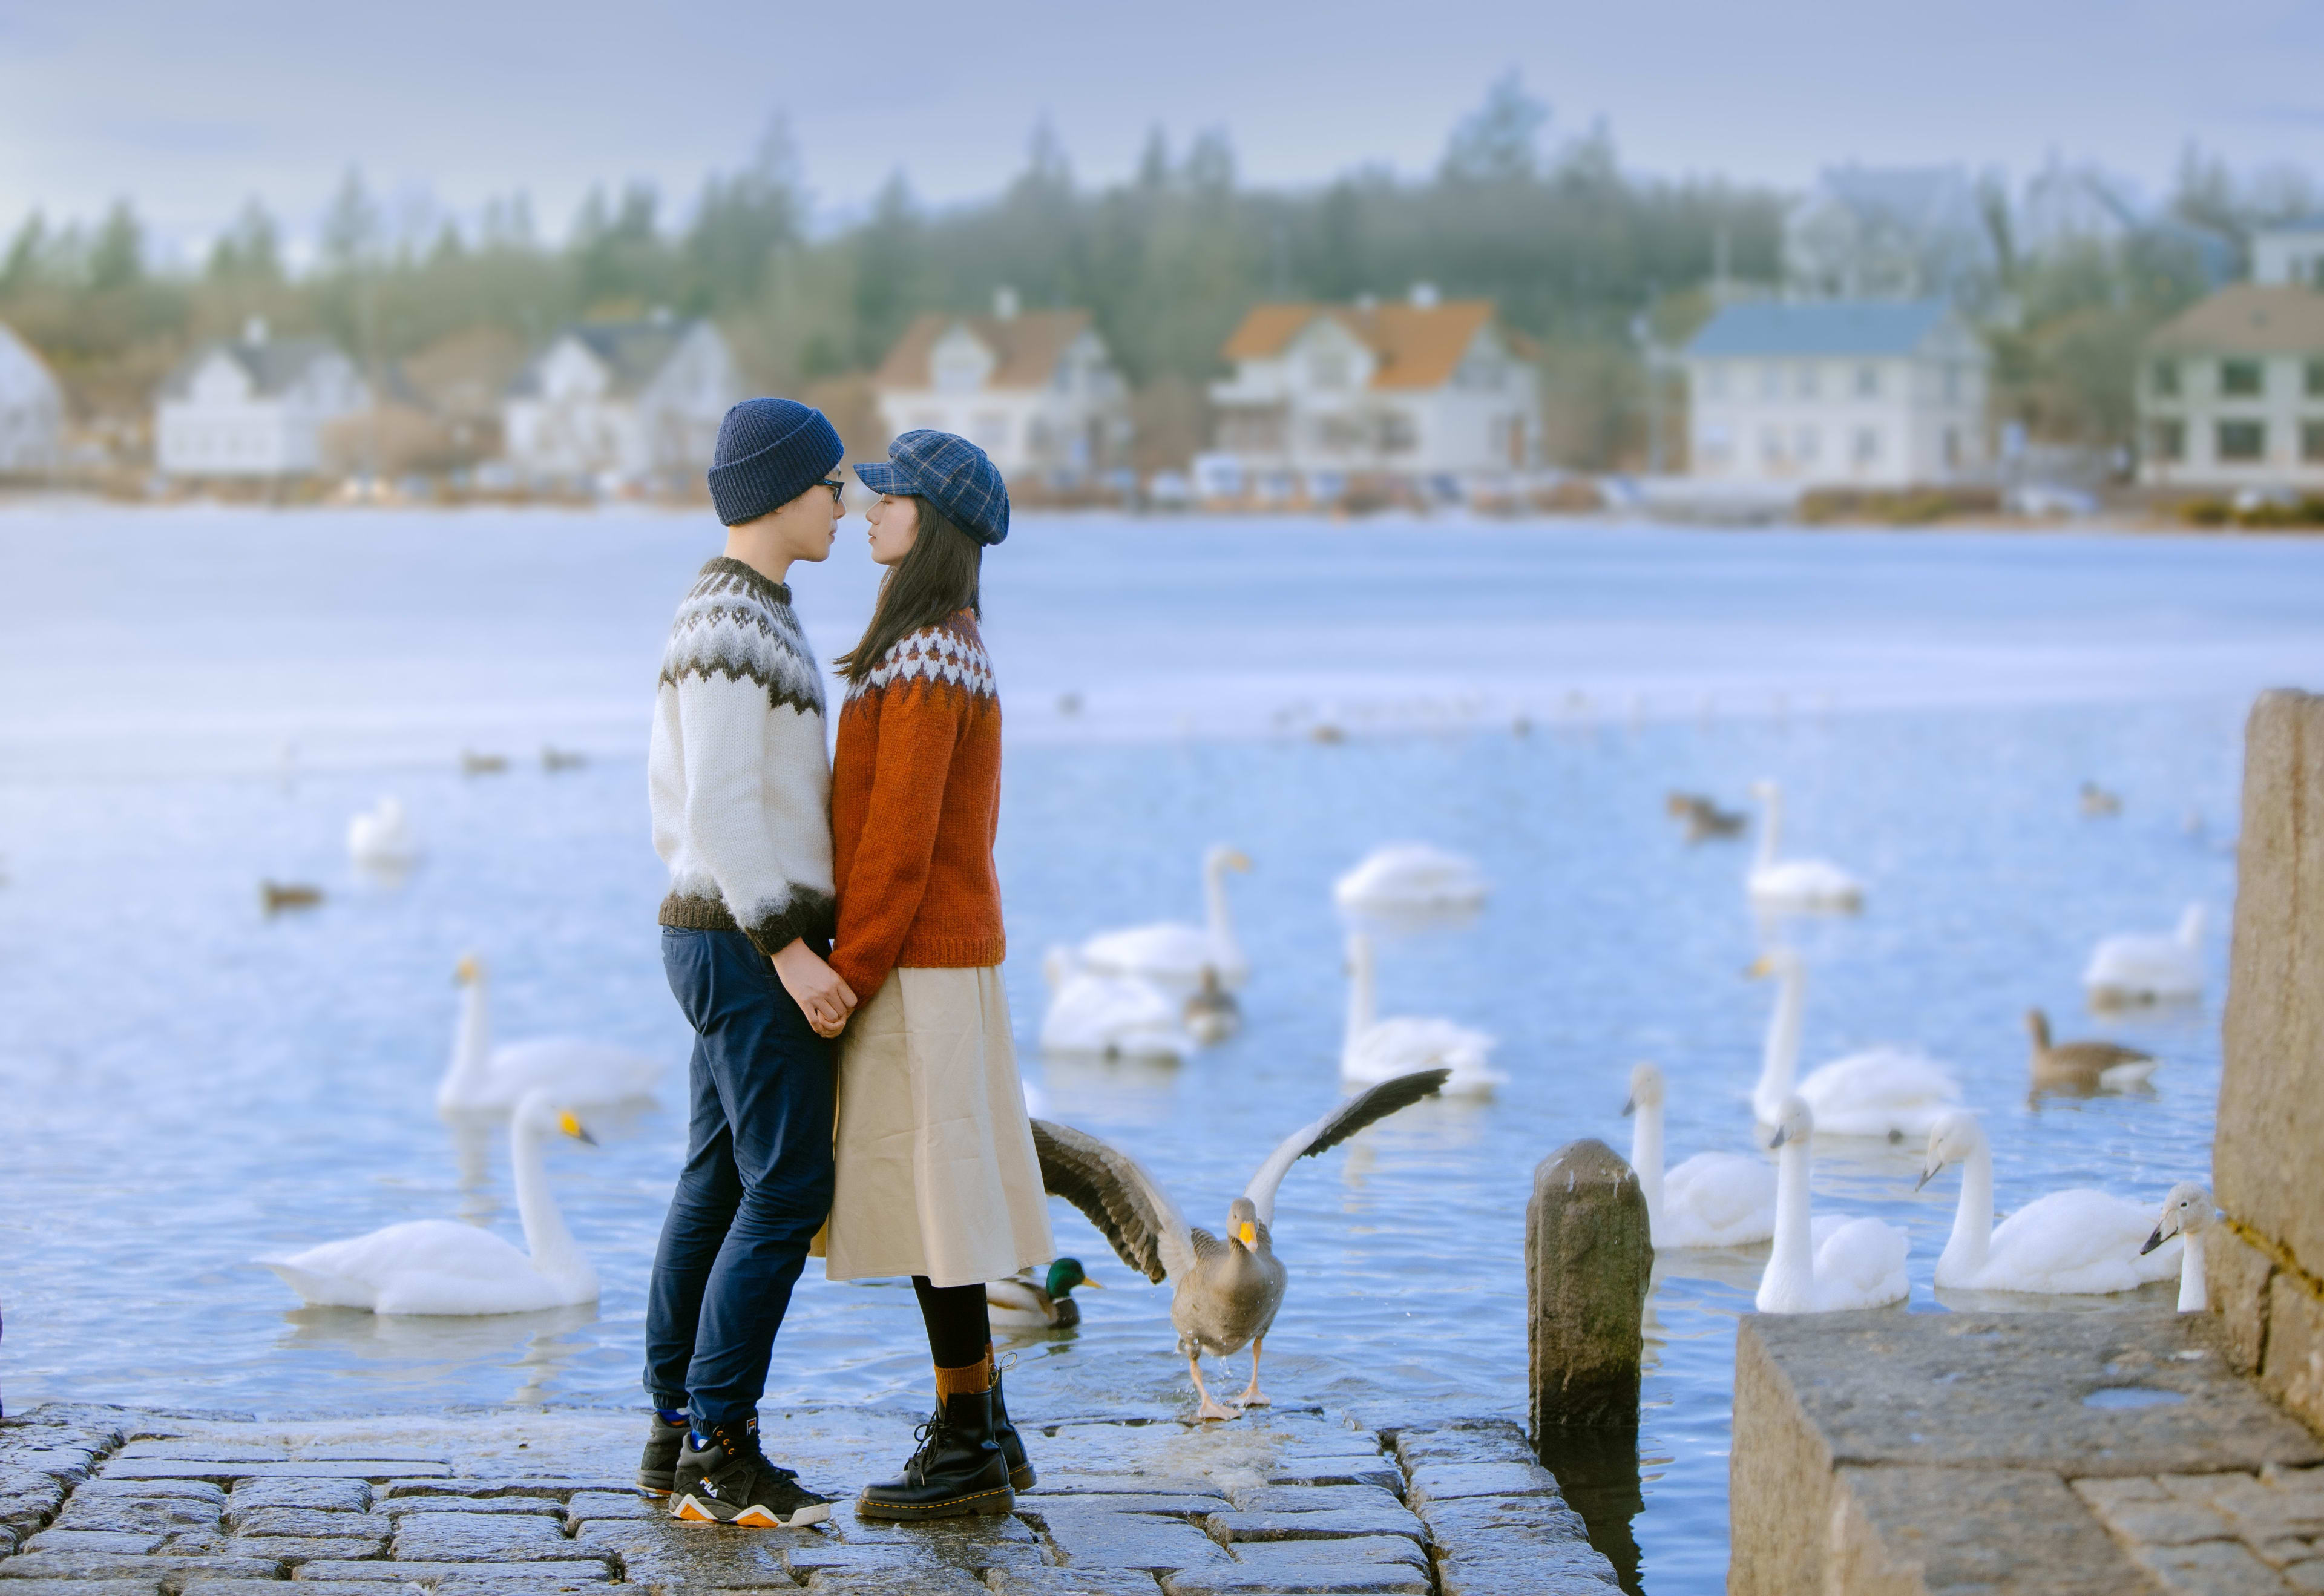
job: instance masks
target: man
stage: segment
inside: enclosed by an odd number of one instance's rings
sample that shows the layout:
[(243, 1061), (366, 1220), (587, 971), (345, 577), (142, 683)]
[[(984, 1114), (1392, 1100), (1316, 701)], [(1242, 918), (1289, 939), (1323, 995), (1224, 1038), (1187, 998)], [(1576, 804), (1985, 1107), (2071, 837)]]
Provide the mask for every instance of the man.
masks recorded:
[(707, 483), (728, 539), (678, 610), (659, 675), (648, 768), (654, 843), (671, 876), (659, 915), (668, 981), (694, 1030), (687, 1161), (664, 1223), (649, 1295), (645, 1384), (656, 1410), (639, 1478), (645, 1490), (669, 1495), (674, 1518), (760, 1527), (799, 1527), (828, 1518), (829, 1501), (763, 1455), (755, 1411), (788, 1296), (831, 1203), (835, 1036), (857, 1000), (825, 961), (835, 921), (823, 676), (791, 606), (786, 578), (793, 563), (827, 558), (839, 517), (841, 439), (819, 411), (785, 399), (755, 399), (733, 407), (723, 420)]

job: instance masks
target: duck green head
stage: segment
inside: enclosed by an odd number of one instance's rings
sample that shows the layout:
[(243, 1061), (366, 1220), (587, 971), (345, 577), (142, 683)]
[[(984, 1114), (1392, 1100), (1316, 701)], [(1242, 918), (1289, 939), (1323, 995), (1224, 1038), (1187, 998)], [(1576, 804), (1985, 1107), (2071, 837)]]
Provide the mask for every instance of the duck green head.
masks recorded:
[(1053, 1302), (1065, 1300), (1074, 1287), (1087, 1285), (1094, 1288), (1100, 1284), (1086, 1276), (1080, 1260), (1065, 1256), (1053, 1261), (1047, 1271), (1045, 1290)]

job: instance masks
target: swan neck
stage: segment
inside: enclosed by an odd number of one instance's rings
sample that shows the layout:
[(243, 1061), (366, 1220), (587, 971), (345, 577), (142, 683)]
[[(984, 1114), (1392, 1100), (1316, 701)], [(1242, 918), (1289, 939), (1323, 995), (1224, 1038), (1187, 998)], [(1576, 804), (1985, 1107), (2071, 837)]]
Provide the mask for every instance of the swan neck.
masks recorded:
[[(1222, 858), (1206, 862), (1204, 884), (1208, 938), (1223, 964), (1240, 964), (1240, 952), (1231, 920), (1225, 882), (1226, 862)], [(1221, 973), (1222, 979), (1227, 973), (1222, 968)]]
[(1773, 866), (1778, 855), (1782, 809), (1779, 791), (1770, 790), (1764, 799), (1764, 817), (1757, 847), (1757, 864), (1762, 868)]
[(1961, 1183), (1951, 1234), (1941, 1261), (1951, 1268), (1971, 1275), (1982, 1269), (1988, 1260), (1994, 1215), (1993, 1196), (1993, 1161), (1989, 1145), (1981, 1139), (1962, 1164)]
[(2182, 1238), (2182, 1261), (2177, 1308), (2181, 1314), (2209, 1311), (2203, 1236), (2200, 1232), (2185, 1232)]
[(1810, 1184), (1810, 1150), (1805, 1139), (1789, 1141), (1779, 1150), (1776, 1210), (1773, 1245), (1766, 1273), (1768, 1283), (1791, 1301), (1803, 1301), (1812, 1290), (1813, 1281)]
[(1371, 1027), (1375, 1021), (1375, 1002), (1373, 957), (1370, 939), (1361, 933), (1351, 933), (1347, 939), (1346, 950), (1350, 976), (1347, 1023), (1348, 1040), (1351, 1041)]
[(1772, 1124), (1777, 1121), (1784, 1100), (1792, 1093), (1795, 1080), (1801, 1037), (1804, 974), (1797, 964), (1790, 964), (1781, 973), (1776, 1001), (1766, 1033), (1761, 1075), (1755, 1092), (1755, 1111), (1761, 1122)]
[(1664, 1206), (1665, 1191), (1664, 1109), (1660, 1102), (1639, 1102), (1635, 1110), (1630, 1161), (1648, 1209), (1650, 1227), (1659, 1227)]
[(489, 1051), (489, 1016), (484, 981), (481, 977), (466, 983), (463, 989), (452, 1063), (438, 1096), (450, 1100), (463, 1100), (476, 1094), (484, 1084)]
[(586, 1266), (556, 1202), (549, 1183), (543, 1149), (543, 1130), (520, 1115), (512, 1122), (511, 1141), (512, 1167), (521, 1221), (532, 1266), (541, 1275), (559, 1278), (573, 1275)]

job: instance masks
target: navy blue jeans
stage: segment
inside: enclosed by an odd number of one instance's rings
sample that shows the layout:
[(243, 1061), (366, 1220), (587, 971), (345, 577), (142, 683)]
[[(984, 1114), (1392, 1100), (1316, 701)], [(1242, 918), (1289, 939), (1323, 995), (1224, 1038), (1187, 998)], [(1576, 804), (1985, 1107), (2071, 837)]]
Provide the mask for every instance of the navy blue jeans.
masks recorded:
[(663, 927), (663, 954), (668, 983), (696, 1035), (689, 1066), (690, 1116), (687, 1158), (659, 1240), (647, 1307), (645, 1386), (657, 1408), (685, 1408), (698, 1428), (749, 1418), (763, 1391), (774, 1342), (814, 1237), (828, 1214), (832, 1195), (836, 1045), (816, 1035), (764, 955), (740, 932)]

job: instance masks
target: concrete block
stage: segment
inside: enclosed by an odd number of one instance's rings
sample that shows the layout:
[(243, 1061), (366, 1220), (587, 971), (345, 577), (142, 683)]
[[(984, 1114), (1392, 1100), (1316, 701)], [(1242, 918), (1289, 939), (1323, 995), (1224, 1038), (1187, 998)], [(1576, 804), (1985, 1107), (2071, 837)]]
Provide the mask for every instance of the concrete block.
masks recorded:
[(1425, 1573), (1398, 1565), (1353, 1564), (1333, 1567), (1318, 1567), (1284, 1573), (1235, 1565), (1221, 1565), (1169, 1573), (1160, 1582), (1165, 1596), (1286, 1596), (1305, 1592), (1327, 1592), (1336, 1596), (1430, 1596), (1433, 1585)]
[(2210, 1541), (2181, 1545), (2131, 1547), (2131, 1554), (2164, 1591), (2191, 1596), (2282, 1596), (2285, 1584), (2271, 1568), (2238, 1541)]
[(1135, 1473), (1053, 1474), (1044, 1471), (1034, 1491), (1020, 1494), (1025, 1500), (1056, 1496), (1155, 1494), (1185, 1496), (1213, 1496), (1224, 1500), (1225, 1492), (1202, 1477)]
[(1237, 1562), (1246, 1566), (1286, 1571), (1343, 1566), (1352, 1564), (1397, 1564), (1425, 1572), (1431, 1564), (1427, 1552), (1416, 1542), (1401, 1535), (1325, 1540), (1285, 1540), (1236, 1543), (1231, 1549)]
[(1584, 1139), (1569, 1144), (1537, 1167), (1526, 1219), (1526, 1256), (1529, 1330), (1530, 1430), (1536, 1436), (1547, 1426), (1636, 1425), (1643, 1347), (1642, 1317), (1654, 1259), (1645, 1201), (1635, 1174), (1622, 1158), (1600, 1140)]
[(116, 1531), (53, 1527), (34, 1535), (25, 1543), (27, 1553), (83, 1553), (135, 1556), (149, 1554), (161, 1547), (168, 1537), (167, 1530)]
[(1409, 1471), (1432, 1463), (1464, 1464), (1532, 1461), (1535, 1453), (1526, 1432), (1519, 1425), (1508, 1420), (1483, 1419), (1404, 1428), (1397, 1433), (1393, 1450), (1403, 1469)]
[[(1840, 1468), (1834, 1480), (1832, 1517), (1819, 1537), (1816, 1583), (1796, 1589), (1845, 1591), (1850, 1596), (1927, 1596), (1934, 1592), (1976, 1591), (1982, 1596), (2117, 1596), (2140, 1590), (2140, 1575), (2078, 1497), (2052, 1474), (2029, 1471), (1882, 1466)], [(1730, 1585), (1730, 1591), (1775, 1591), (1776, 1587)]]
[(136, 1579), (64, 1579), (42, 1577), (15, 1580), (6, 1587), (10, 1596), (160, 1596), (161, 1582), (157, 1573), (154, 1577)]
[(208, 1442), (143, 1439), (127, 1443), (115, 1455), (118, 1460), (159, 1459), (176, 1461), (233, 1462), (277, 1462), (291, 1461), (286, 1448)]
[[(576, 1527), (593, 1520), (663, 1518), (669, 1516), (669, 1505), (664, 1499), (649, 1498), (633, 1493), (591, 1491), (576, 1493), (563, 1506), (566, 1523)], [(531, 1499), (498, 1499), (492, 1503), (494, 1508), (528, 1506)], [(422, 1502), (438, 1499), (406, 1499), (408, 1502)], [(554, 1509), (555, 1504), (545, 1504)]]
[(820, 1571), (807, 1581), (807, 1588), (825, 1596), (989, 1596), (989, 1587), (971, 1574), (954, 1569), (938, 1568), (923, 1573), (892, 1569), (869, 1570), (832, 1569)]
[(2294, 1590), (2303, 1591), (2324, 1591), (2324, 1557), (2286, 1566), (2280, 1571), (2282, 1579)]
[(471, 1498), (532, 1497), (562, 1500), (578, 1490), (622, 1490), (632, 1488), (633, 1481), (613, 1477), (519, 1476), (452, 1479), (447, 1469), (443, 1476), (400, 1477), (384, 1480), (374, 1496), (386, 1500), (418, 1496)]
[(278, 1578), (281, 1566), (272, 1559), (228, 1556), (168, 1559), (152, 1559), (89, 1553), (24, 1553), (0, 1562), (0, 1580), (54, 1579), (62, 1580), (157, 1580), (172, 1589), (206, 1575), (268, 1580)]
[(1425, 1502), (1476, 1497), (1559, 1496), (1555, 1476), (1535, 1462), (1518, 1462), (1464, 1464), (1426, 1464), (1415, 1470), (1407, 1484), (1407, 1498), (1416, 1508)]
[(797, 1583), (784, 1554), (795, 1545), (825, 1544), (814, 1530), (720, 1530), (680, 1525), (665, 1518), (658, 1521), (596, 1520), (586, 1524), (574, 1544), (601, 1554), (617, 1557), (628, 1582), (659, 1596), (721, 1589), (784, 1588)]
[(1553, 1548), (1521, 1558), (1502, 1554), (1445, 1559), (1436, 1570), (1441, 1596), (1616, 1596), (1621, 1590), (1610, 1564), (1586, 1546)]
[(391, 1520), (374, 1515), (315, 1508), (272, 1507), (253, 1508), (235, 1514), (235, 1527), (241, 1535), (251, 1536), (345, 1537), (383, 1540), (392, 1531)]
[(1267, 1476), (1268, 1484), (1282, 1486), (1325, 1486), (1343, 1484), (1370, 1485), (1399, 1494), (1403, 1488), (1403, 1474), (1393, 1460), (1377, 1453), (1365, 1455), (1289, 1460), (1278, 1459)]
[(1526, 1497), (1460, 1499), (1428, 1503), (1420, 1512), (1440, 1556), (1451, 1559), (1485, 1555), (1527, 1556), (1547, 1550), (1577, 1547), (1604, 1565), (1608, 1579), (1613, 1577), (1611, 1564), (1590, 1547), (1585, 1522), (1576, 1511), (1554, 1499)]
[(2270, 1282), (2265, 1353), (2260, 1385), (2310, 1425), (2324, 1430), (2324, 1305), (2310, 1293), (2306, 1281), (2279, 1269)]
[(364, 1537), (268, 1536), (238, 1536), (223, 1544), (232, 1547), (235, 1554), (272, 1557), (290, 1566), (317, 1560), (369, 1559), (384, 1555), (389, 1541), (383, 1529)]
[[(449, 1576), (477, 1573), (481, 1565), (453, 1562), (361, 1561), (317, 1561), (304, 1563), (292, 1571), (292, 1579), (299, 1581), (352, 1581), (372, 1582), (434, 1584)], [(491, 1573), (499, 1579), (562, 1581), (593, 1579), (600, 1582), (611, 1576), (604, 1562), (503, 1562), (491, 1567)]]
[[(1320, 1487), (1287, 1487), (1269, 1486), (1251, 1488), (1235, 1493), (1234, 1508), (1244, 1512), (1307, 1512), (1332, 1509), (1393, 1509), (1401, 1513), (1404, 1504), (1397, 1495), (1374, 1486), (1348, 1485)], [(1216, 1511), (1216, 1503), (1197, 1511)]]
[[(530, 1515), (558, 1518), (566, 1516), (565, 1504), (555, 1497), (525, 1495), (495, 1496), (414, 1495), (375, 1500), (372, 1510), (374, 1516), (400, 1516), (421, 1513), (444, 1513), (493, 1515)], [(633, 1492), (576, 1492), (601, 1499), (619, 1495), (632, 1500), (647, 1500)]]
[[(281, 1590), (282, 1582), (207, 1577), (188, 1582), (180, 1596), (287, 1596)], [(347, 1581), (306, 1581), (296, 1596), (382, 1596), (382, 1588), (377, 1582)]]
[[(1182, 1519), (1149, 1514), (1114, 1512), (1101, 1507), (1044, 1503), (1038, 1508), (1041, 1526), (1066, 1566), (1157, 1570), (1198, 1568), (1231, 1561), (1227, 1551), (1203, 1530)], [(1022, 1503), (1019, 1511), (1032, 1511)]]
[(1212, 1514), (1206, 1521), (1212, 1534), (1229, 1542), (1293, 1540), (1320, 1540), (1397, 1535), (1424, 1544), (1429, 1539), (1426, 1527), (1408, 1509), (1390, 1499), (1388, 1506), (1304, 1512), (1231, 1512)]
[[(401, 1462), (376, 1463), (327, 1460), (247, 1462), (243, 1462), (154, 1459), (118, 1459), (105, 1465), (105, 1477), (111, 1479), (200, 1479), (215, 1481), (300, 1479), (385, 1480), (413, 1471), (421, 1466)], [(449, 1476), (449, 1465), (442, 1465), (440, 1474)]]
[(170, 1534), (190, 1530), (216, 1531), (221, 1520), (220, 1505), (217, 1501), (185, 1498), (86, 1498), (77, 1493), (55, 1520), (58, 1529), (88, 1531), (142, 1532)]
[(598, 1554), (566, 1537), (556, 1520), (535, 1515), (480, 1515), (456, 1513), (408, 1514), (394, 1520), (393, 1555), (401, 1562), (548, 1561), (589, 1557)]
[(994, 1570), (988, 1578), (988, 1589), (1001, 1596), (1157, 1596), (1157, 1587), (1154, 1577), (1144, 1571), (1032, 1567)]
[(2267, 1338), (2273, 1262), (2224, 1225), (2215, 1225), (2205, 1234), (2207, 1290), (2213, 1312), (2217, 1315), (2223, 1352), (2236, 1373), (2250, 1375), (2259, 1370)]
[(228, 1499), (225, 1488), (214, 1482), (204, 1481), (163, 1480), (151, 1481), (115, 1481), (100, 1478), (86, 1481), (72, 1491), (75, 1502), (175, 1500), (202, 1502), (222, 1507)]
[(279, 1508), (363, 1513), (373, 1505), (374, 1492), (368, 1481), (363, 1480), (284, 1478), (242, 1480), (235, 1484), (229, 1504), (235, 1518), (260, 1508)]

